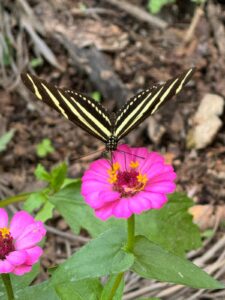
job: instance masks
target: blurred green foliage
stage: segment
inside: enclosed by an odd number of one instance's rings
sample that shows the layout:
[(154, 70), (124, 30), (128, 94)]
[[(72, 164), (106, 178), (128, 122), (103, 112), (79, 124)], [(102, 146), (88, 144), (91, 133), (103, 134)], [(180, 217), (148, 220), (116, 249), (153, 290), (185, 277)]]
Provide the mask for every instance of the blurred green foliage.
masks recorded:
[(148, 3), (148, 9), (150, 13), (155, 14), (159, 13), (162, 7), (168, 4), (171, 4), (175, 2), (175, 0), (149, 0)]
[(45, 157), (50, 153), (54, 152), (55, 149), (54, 148), (52, 145), (52, 143), (50, 139), (49, 139), (46, 138), (42, 140), (41, 143), (38, 144), (36, 148), (36, 152), (39, 158), (40, 157), (42, 158)]
[(5, 150), (6, 150), (8, 144), (11, 140), (14, 134), (14, 130), (11, 130), (7, 132), (1, 136), (0, 137), (0, 152), (4, 151)]
[(43, 65), (44, 61), (42, 57), (37, 57), (39, 58), (34, 58), (30, 61), (30, 65), (32, 68), (36, 68)]
[(92, 98), (98, 102), (102, 101), (101, 100), (101, 96), (100, 92), (96, 91), (94, 91), (91, 95)]
[[(164, 5), (172, 4), (176, 2), (176, 0), (148, 0), (148, 9), (150, 13), (155, 14), (159, 13)], [(189, 0), (189, 2), (193, 2), (197, 5), (205, 4), (203, 3), (207, 0)]]

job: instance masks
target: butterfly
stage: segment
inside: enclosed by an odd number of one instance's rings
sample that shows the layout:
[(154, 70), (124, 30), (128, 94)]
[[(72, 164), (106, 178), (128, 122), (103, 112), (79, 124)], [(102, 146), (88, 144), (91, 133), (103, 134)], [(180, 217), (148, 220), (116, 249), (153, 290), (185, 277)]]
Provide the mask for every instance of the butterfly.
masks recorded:
[(95, 100), (81, 93), (69, 89), (59, 88), (33, 75), (26, 73), (21, 74), (22, 81), (27, 88), (35, 95), (37, 99), (45, 103), (57, 111), (66, 118), (93, 136), (105, 143), (106, 151), (112, 152), (112, 151), (117, 149), (117, 145), (119, 141), (148, 117), (157, 111), (164, 103), (175, 95), (179, 93), (192, 76), (194, 72), (195, 68), (190, 68), (182, 73), (182, 74), (167, 81), (163, 84), (159, 84), (143, 91), (137, 94), (121, 107), (116, 113), (107, 111), (102, 105)]

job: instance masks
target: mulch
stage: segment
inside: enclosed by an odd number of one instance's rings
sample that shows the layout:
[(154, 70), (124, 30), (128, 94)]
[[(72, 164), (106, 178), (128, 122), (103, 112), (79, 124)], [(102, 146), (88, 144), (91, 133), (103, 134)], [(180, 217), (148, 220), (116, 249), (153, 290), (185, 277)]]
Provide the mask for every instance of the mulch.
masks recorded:
[[(83, 2), (90, 10), (87, 14), (79, 12), (79, 6), (68, 0), (45, 3), (45, 1), (28, 1), (34, 13), (45, 29), (44, 40), (53, 51), (62, 68), (58, 69), (47, 63), (35, 69), (38, 76), (58, 85), (67, 87), (90, 95), (94, 91), (99, 90), (102, 96), (101, 103), (110, 109), (116, 109), (135, 93), (156, 83), (164, 81), (194, 65), (198, 68), (193, 78), (186, 88), (177, 97), (166, 104), (153, 118), (154, 122), (147, 120), (124, 140), (132, 146), (143, 146), (149, 149), (163, 153), (169, 162), (173, 164), (178, 175), (177, 182), (177, 189), (190, 195), (196, 203), (217, 205), (223, 203), (225, 199), (224, 181), (225, 177), (225, 113), (222, 117), (223, 126), (209, 146), (202, 150), (188, 149), (186, 143), (187, 134), (193, 125), (193, 117), (205, 93), (214, 93), (225, 97), (225, 69), (224, 50), (220, 40), (225, 37), (224, 30), (225, 11), (222, 2), (214, 2), (206, 5), (189, 40), (185, 41), (195, 10), (194, 6), (184, 8), (181, 4), (163, 9), (158, 17), (170, 24), (166, 29), (161, 29), (136, 17), (107, 1), (88, 0)], [(36, 165), (40, 162), (48, 169), (60, 162), (65, 160), (69, 162), (69, 177), (79, 177), (92, 160), (100, 157), (101, 152), (87, 156), (88, 154), (103, 148), (101, 143), (78, 128), (41, 103), (35, 102), (30, 93), (23, 97), (19, 86), (9, 93), (6, 89), (0, 89), (0, 124), (1, 122), (0, 135), (10, 129), (15, 129), (15, 134), (6, 151), (0, 154), (0, 194), (2, 198), (25, 191), (33, 190), (37, 185), (33, 173)], [(44, 266), (48, 266), (56, 260), (65, 259), (68, 247), (62, 237), (50, 233), (47, 243)], [(41, 159), (36, 155), (36, 146), (43, 138), (50, 138), (56, 151)], [(107, 66), (102, 66), (106, 78), (101, 77), (102, 73), (96, 69), (96, 57), (92, 50), (94, 44), (101, 59), (105, 58)], [(58, 226), (59, 230), (69, 230), (58, 216), (48, 225)], [(26, 44), (30, 59), (35, 55), (32, 44), (26, 35)], [(145, 10), (147, 1), (133, 1), (128, 2)], [(111, 91), (116, 87), (109, 83), (113, 77), (119, 87), (118, 94)], [(148, 128), (153, 125), (158, 138), (151, 135)], [(83, 55), (87, 55), (89, 69), (82, 61)], [(58, 249), (56, 257), (51, 257), (51, 262), (47, 258), (49, 253), (53, 253)], [(90, 77), (91, 67), (96, 72), (95, 76)], [(80, 243), (74, 243), (72, 249), (78, 247)], [(220, 26), (220, 34), (215, 30)], [(76, 158), (86, 156), (83, 160)], [(72, 53), (68, 50), (74, 47)], [(98, 12), (98, 8), (104, 9)]]

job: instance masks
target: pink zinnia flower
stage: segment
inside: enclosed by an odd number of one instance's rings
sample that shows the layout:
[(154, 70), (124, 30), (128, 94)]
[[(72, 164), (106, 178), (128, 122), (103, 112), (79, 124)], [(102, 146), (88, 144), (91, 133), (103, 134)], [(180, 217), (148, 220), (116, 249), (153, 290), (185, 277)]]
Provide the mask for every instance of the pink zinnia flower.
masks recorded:
[(89, 168), (85, 173), (82, 179), (82, 194), (87, 204), (92, 207), (95, 211), (96, 216), (102, 220), (106, 220), (110, 217), (123, 218), (128, 218), (133, 214), (139, 214), (144, 211), (152, 209), (160, 209), (167, 201), (166, 193), (172, 193), (175, 189), (175, 185), (174, 180), (176, 176), (172, 166), (165, 164), (164, 157), (155, 152), (150, 152), (145, 148), (131, 148), (126, 145), (120, 145), (117, 150), (113, 152), (113, 160), (112, 165), (105, 159), (100, 159), (92, 163)]
[(35, 245), (42, 240), (46, 233), (46, 231), (41, 221), (35, 221), (31, 215), (24, 211), (17, 212), (13, 217), (9, 226), (8, 223), (8, 216), (6, 210), (0, 208), (0, 273), (13, 273), (17, 275), (22, 275), (32, 270), (32, 265), (36, 263), (42, 254), (42, 249), (38, 246)]

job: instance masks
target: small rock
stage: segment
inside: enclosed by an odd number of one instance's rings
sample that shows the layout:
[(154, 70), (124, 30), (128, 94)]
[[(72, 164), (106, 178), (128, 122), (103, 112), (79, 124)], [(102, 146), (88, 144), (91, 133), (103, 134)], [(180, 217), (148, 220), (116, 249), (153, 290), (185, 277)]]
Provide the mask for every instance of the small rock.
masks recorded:
[(197, 123), (202, 123), (206, 121), (208, 121), (209, 117), (214, 116), (218, 116), (222, 115), (224, 106), (224, 99), (220, 96), (214, 94), (210, 94), (210, 93), (204, 96), (201, 102), (194, 118), (194, 121)]
[(203, 149), (213, 141), (217, 133), (222, 126), (222, 122), (219, 117), (223, 113), (224, 103), (224, 99), (218, 95), (212, 94), (206, 94), (202, 100), (196, 113), (194, 117), (194, 125), (195, 127), (190, 130), (187, 136), (186, 144), (188, 148)]
[(222, 121), (216, 116), (212, 116), (212, 117), (208, 119), (209, 120), (197, 125), (194, 132), (195, 147), (196, 149), (200, 149), (204, 148), (211, 143), (214, 139), (217, 133), (222, 126)]
[(210, 228), (215, 228), (216, 224), (217, 224), (223, 221), (225, 217), (225, 205), (221, 205), (215, 206), (208, 204), (210, 205), (196, 205), (192, 206), (189, 210), (189, 212), (193, 217), (193, 222), (199, 226), (202, 231), (203, 231)]

